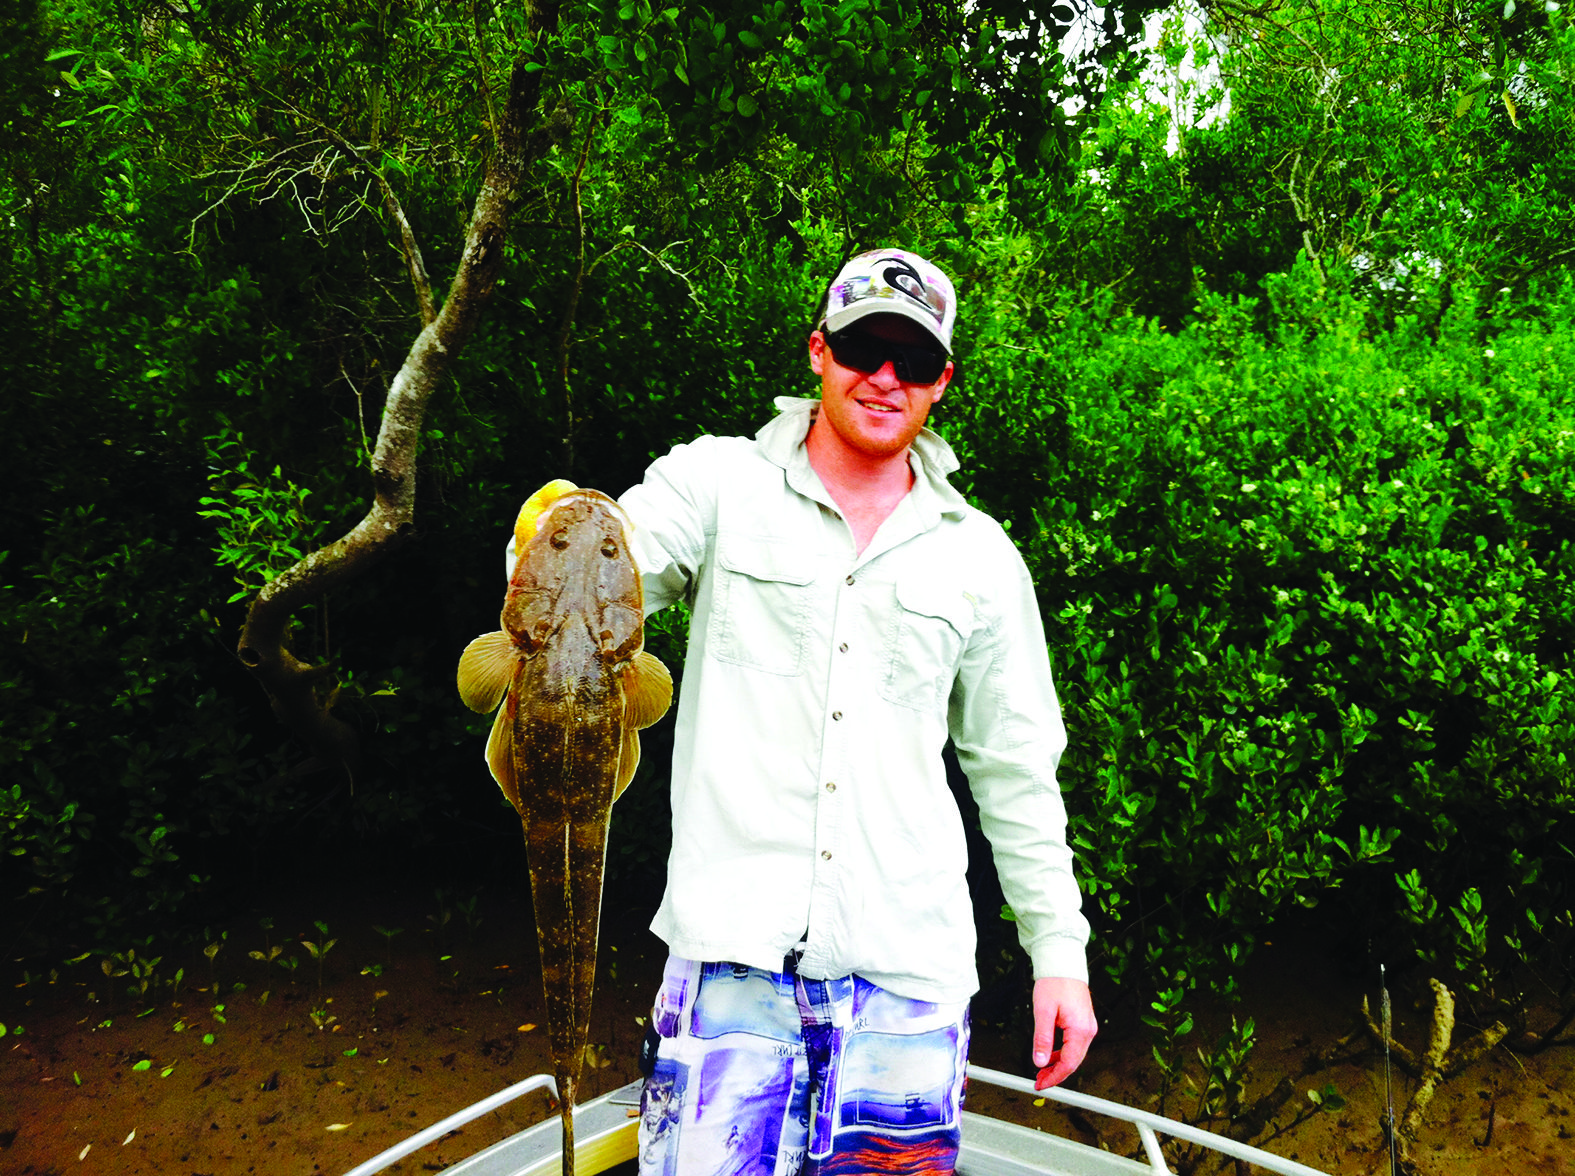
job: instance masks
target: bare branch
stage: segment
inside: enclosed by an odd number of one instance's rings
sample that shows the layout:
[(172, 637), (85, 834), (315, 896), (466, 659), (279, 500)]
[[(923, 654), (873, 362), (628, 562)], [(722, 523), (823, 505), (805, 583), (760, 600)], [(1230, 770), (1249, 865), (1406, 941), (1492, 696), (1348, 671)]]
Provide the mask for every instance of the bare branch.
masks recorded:
[(351, 388), (357, 399), (357, 422), (361, 433), (362, 449), (370, 465), (372, 458), (372, 451), (366, 434), (364, 398), (360, 387), (350, 377), (345, 368), (342, 356), (338, 361), (340, 375)]
[(295, 107), (286, 100), (273, 96), (297, 116), (314, 124), (343, 152), (356, 161), (378, 184), (386, 211), (400, 233), (401, 247), (415, 294), (422, 323), (429, 326), (436, 318), (436, 309), (426, 268), (415, 234), (397, 196), (383, 171), (334, 128)]
[(689, 278), (689, 273), (699, 266), (691, 267), (690, 271), (680, 271), (662, 256), (670, 250), (689, 243), (688, 239), (669, 243), (658, 251), (653, 251), (642, 243), (631, 239), (622, 241), (605, 251), (590, 264), (586, 271), (588, 277), (601, 263), (617, 253), (630, 248), (640, 250), (652, 261), (684, 284), (687, 296), (703, 313), (706, 309), (703, 301), (698, 295), (693, 284)]
[[(1411, 1077), (1419, 1077), (1421, 1072), (1421, 1064), (1413, 1053), (1402, 1043), (1390, 1037), (1388, 1043), (1394, 1062)], [(1361, 1010), (1363, 1025), (1374, 1042), (1382, 1049), (1385, 1044), (1385, 1035), (1372, 1016), (1368, 999), (1364, 994), (1362, 1001)]]
[(1562, 1045), (1575, 1045), (1575, 1038), (1559, 1036), (1575, 1019), (1575, 1005), (1564, 1010), (1552, 1026), (1540, 1033), (1528, 1029), (1523, 1032), (1514, 1044), (1516, 1053), (1535, 1054), (1552, 1047)]
[(373, 170), (382, 193), (386, 210), (400, 231), (402, 249), (420, 310), (422, 322), (429, 325), (436, 317), (436, 311), (429, 280), (421, 253), (412, 228), (401, 205), (386, 178), (380, 170)]
[[(330, 667), (306, 665), (285, 646), (291, 618), (295, 610), (356, 578), (415, 533), (416, 456), (426, 406), (474, 330), (494, 291), (503, 265), (510, 218), (536, 150), (545, 151), (552, 141), (527, 132), (540, 98), (540, 72), (527, 70), (523, 57), (514, 63), (507, 102), (496, 130), (496, 144), (468, 227), (463, 251), (442, 310), (420, 331), (390, 387), (372, 460), (373, 500), (365, 516), (347, 535), (304, 558), (264, 587), (251, 602), (237, 653), (267, 691), (279, 716), (323, 759), (353, 771), (357, 753), (352, 731), (331, 714), (333, 694), (321, 698), (316, 688), (331, 675)], [(543, 35), (555, 29), (558, 5), (548, 3), (532, 8), (533, 23)]]
[(575, 462), (574, 435), (576, 426), (569, 368), (573, 328), (579, 302), (587, 274), (584, 219), (581, 195), (583, 174), (590, 154), (593, 138), (600, 122), (601, 112), (597, 111), (587, 126), (579, 159), (570, 186), (576, 229), (576, 269), (566, 302), (556, 345), (557, 371), (563, 416), (563, 468), (572, 472)]

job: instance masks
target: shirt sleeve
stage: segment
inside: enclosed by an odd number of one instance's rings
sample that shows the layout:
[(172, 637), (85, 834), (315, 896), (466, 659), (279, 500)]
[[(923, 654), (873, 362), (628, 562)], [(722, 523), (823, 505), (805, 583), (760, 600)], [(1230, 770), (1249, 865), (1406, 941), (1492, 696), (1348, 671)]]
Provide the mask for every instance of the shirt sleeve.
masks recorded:
[(1009, 560), (998, 579), (1002, 593), (981, 610), (980, 624), (968, 642), (950, 699), (949, 730), (979, 809), (982, 828), (990, 844), (1004, 895), (1016, 918), (1020, 942), (1031, 958), (1035, 978), (1060, 977), (1087, 980), (1086, 944), (1089, 936), (1066, 834), (1067, 816), (1055, 774), (1067, 739), (1051, 676), (1042, 623), (1028, 570), (1004, 533), (1000, 537)]
[(723, 452), (718, 438), (704, 437), (676, 448), (649, 466), (643, 480), (624, 493), (619, 500), (635, 526), (630, 542), (643, 582), (645, 614), (649, 616), (680, 599), (690, 600), (716, 526), (717, 496)]

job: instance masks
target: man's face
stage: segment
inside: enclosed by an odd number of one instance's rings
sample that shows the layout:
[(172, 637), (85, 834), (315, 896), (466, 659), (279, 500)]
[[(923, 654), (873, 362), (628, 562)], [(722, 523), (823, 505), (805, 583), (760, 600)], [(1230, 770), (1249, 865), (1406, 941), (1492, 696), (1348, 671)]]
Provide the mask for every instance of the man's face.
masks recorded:
[[(949, 360), (935, 383), (924, 384), (901, 380), (888, 359), (873, 374), (837, 363), (822, 331), (816, 330), (809, 337), (810, 367), (822, 379), (822, 406), (820, 416), (836, 441), (864, 457), (887, 458), (904, 452), (924, 426), (931, 406), (941, 398), (954, 370)], [(873, 315), (858, 322), (851, 330), (885, 341), (916, 346), (935, 346), (933, 338), (918, 325), (906, 319), (889, 315)]]

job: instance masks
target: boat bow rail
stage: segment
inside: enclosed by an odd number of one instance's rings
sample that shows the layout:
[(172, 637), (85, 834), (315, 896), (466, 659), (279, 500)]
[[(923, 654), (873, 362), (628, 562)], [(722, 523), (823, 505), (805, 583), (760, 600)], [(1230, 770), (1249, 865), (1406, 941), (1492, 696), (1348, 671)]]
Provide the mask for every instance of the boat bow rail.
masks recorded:
[(982, 1067), (969, 1065), (969, 1078), (1128, 1122), (1137, 1130), (1148, 1163), (1146, 1170), (1156, 1174), (1171, 1174), (1161, 1152), (1157, 1135), (1162, 1134), (1194, 1144), (1283, 1176), (1329, 1176), (1322, 1171), (1196, 1127), (1108, 1100), (1059, 1087), (1037, 1090), (1031, 1080)]
[(349, 1171), (345, 1176), (372, 1176), (453, 1131), (535, 1090), (546, 1089), (554, 1100), (559, 1096), (555, 1079), (551, 1074), (537, 1074), (466, 1107), (380, 1153)]
[[(1098, 1097), (1059, 1088), (1036, 1090), (1031, 1080), (971, 1064), (967, 1069), (970, 1081), (986, 1083), (1127, 1122), (1136, 1129), (1147, 1162), (1141, 1162), (1055, 1135), (965, 1110), (962, 1152), (956, 1169), (961, 1176), (1172, 1176), (1158, 1143), (1161, 1135), (1183, 1140), (1280, 1176), (1329, 1176), (1325, 1172), (1196, 1127)], [(576, 1108), (576, 1170), (591, 1176), (635, 1159), (640, 1082), (637, 1081)], [(444, 1169), (448, 1176), (554, 1176), (561, 1171), (561, 1138), (559, 1121), (552, 1117)], [(346, 1176), (372, 1176), (458, 1128), (536, 1089), (546, 1089), (556, 1098), (556, 1087), (551, 1075), (540, 1074), (516, 1084), (450, 1116), (352, 1169)]]

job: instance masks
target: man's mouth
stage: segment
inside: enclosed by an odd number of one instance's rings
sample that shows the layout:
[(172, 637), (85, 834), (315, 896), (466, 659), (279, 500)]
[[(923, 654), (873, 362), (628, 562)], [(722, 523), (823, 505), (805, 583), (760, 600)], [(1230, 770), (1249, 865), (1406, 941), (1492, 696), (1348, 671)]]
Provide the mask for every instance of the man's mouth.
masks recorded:
[(872, 411), (886, 413), (896, 413), (901, 410), (896, 406), (882, 402), (870, 400), (859, 400), (858, 403), (863, 407)]

